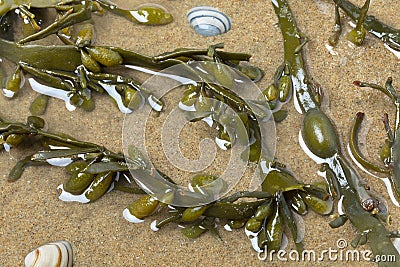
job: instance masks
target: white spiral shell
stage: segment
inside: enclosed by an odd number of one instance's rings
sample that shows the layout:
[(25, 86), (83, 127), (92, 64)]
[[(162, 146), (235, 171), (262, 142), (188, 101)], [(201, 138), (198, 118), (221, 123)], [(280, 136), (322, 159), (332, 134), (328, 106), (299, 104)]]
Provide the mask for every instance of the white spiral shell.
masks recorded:
[(72, 247), (70, 243), (66, 241), (57, 241), (49, 243), (43, 245), (30, 252), (25, 258), (25, 267), (73, 267), (73, 252)]
[(190, 24), (198, 34), (205, 36), (213, 36), (222, 34), (228, 32), (231, 28), (231, 19), (227, 15), (215, 8), (207, 6), (201, 6), (190, 9), (187, 15), (187, 18)]

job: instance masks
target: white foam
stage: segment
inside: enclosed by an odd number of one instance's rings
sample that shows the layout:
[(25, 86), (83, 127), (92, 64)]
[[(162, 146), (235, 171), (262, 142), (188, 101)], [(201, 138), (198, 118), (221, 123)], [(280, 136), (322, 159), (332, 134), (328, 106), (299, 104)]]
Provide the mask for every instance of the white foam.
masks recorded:
[(158, 220), (154, 220), (150, 225), (151, 230), (153, 230), (155, 232), (159, 230), (160, 229), (156, 226), (158, 222), (156, 221)]
[(59, 199), (66, 202), (74, 202), (85, 203), (89, 203), (90, 201), (85, 195), (86, 190), (83, 194), (79, 195), (74, 195), (64, 190), (63, 185), (63, 183), (56, 188), (61, 190), (61, 195), (60, 193)]
[(73, 111), (77, 108), (76, 107), (70, 103), (70, 99), (72, 96), (69, 91), (63, 90), (48, 86), (42, 84), (38, 82), (33, 78), (29, 78), (28, 80), (32, 89), (35, 91), (40, 93), (46, 95), (63, 100), (65, 102), (67, 110), (72, 111)]
[(201, 120), (207, 123), (209, 127), (212, 127), (213, 126), (213, 122), (212, 115), (209, 116), (204, 118)]
[(190, 106), (188, 106), (184, 104), (181, 102), (179, 102), (178, 106), (181, 110), (188, 111), (196, 111), (195, 105), (193, 104)]
[(140, 223), (145, 221), (138, 218), (131, 214), (128, 208), (127, 208), (125, 209), (124, 209), (123, 213), (123, 217), (128, 221), (134, 223)]
[(225, 230), (231, 232), (232, 230), (231, 226), (227, 224), (225, 224), (224, 227)]
[(6, 143), (4, 143), (3, 146), (6, 152), (10, 152), (11, 147), (12, 146)]
[(392, 48), (386, 44), (384, 44), (385, 49), (386, 48), (391, 52), (399, 59), (400, 59), (400, 51), (396, 50)]
[(132, 110), (126, 107), (123, 102), (122, 97), (117, 91), (116, 88), (115, 90), (116, 85), (111, 85), (101, 82), (99, 82), (99, 83), (108, 94), (115, 100), (120, 111), (125, 114), (128, 114), (132, 112)]
[(215, 141), (219, 148), (221, 148), (223, 150), (227, 150), (227, 147), (232, 143), (226, 140), (221, 139), (217, 137), (215, 137)]
[(133, 17), (139, 22), (144, 23), (148, 22), (148, 18), (149, 14), (147, 11), (143, 10), (142, 9), (140, 14), (139, 15), (139, 11), (133, 10), (128, 12), (133, 16), (131, 17)]
[(258, 233), (255, 233), (250, 231), (245, 228), (245, 233), (249, 238), (251, 243), (254, 250), (259, 253), (262, 252), (263, 252), (263, 250), (259, 248), (258, 243)]
[(52, 165), (53, 166), (64, 167), (68, 165), (74, 161), (70, 158), (51, 158), (46, 160), (48, 164)]
[(180, 82), (182, 84), (190, 84), (197, 85), (197, 83), (192, 79), (176, 75), (160, 72), (158, 72), (141, 67), (136, 66), (132, 65), (125, 65), (125, 67), (135, 70), (150, 74), (163, 77), (169, 78), (176, 81)]
[(329, 45), (330, 44), (325, 44), (325, 46), (329, 53), (330, 54), (334, 56), (337, 56), (338, 54), (338, 52), (334, 51), (334, 50), (333, 46)]
[(10, 98), (14, 97), (15, 93), (16, 92), (3, 88), (2, 90), (5, 97)]
[(338, 210), (338, 214), (341, 215), (345, 215), (345, 212), (343, 210), (343, 195), (342, 195), (339, 200), (338, 203), (338, 208), (337, 206)]
[(393, 204), (397, 206), (398, 207), (400, 207), (400, 203), (397, 200), (394, 194), (391, 182), (389, 179), (390, 178), (380, 178), (384, 183), (388, 191), (388, 193)]
[(150, 95), (147, 99), (152, 109), (159, 112), (162, 111), (163, 106), (157, 102), (157, 99), (152, 95)]

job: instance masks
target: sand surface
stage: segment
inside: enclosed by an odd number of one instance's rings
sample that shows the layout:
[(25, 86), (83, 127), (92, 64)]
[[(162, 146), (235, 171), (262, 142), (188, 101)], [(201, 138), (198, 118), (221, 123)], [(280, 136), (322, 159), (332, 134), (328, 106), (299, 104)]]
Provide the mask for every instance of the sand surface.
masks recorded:
[[(62, 168), (46, 166), (27, 168), (22, 178), (14, 183), (7, 183), (7, 174), (16, 162), (28, 153), (29, 149), (14, 148), (10, 153), (0, 151), (0, 267), (21, 266), (27, 252), (44, 243), (57, 240), (69, 240), (74, 248), (74, 266), (261, 266), (270, 265), (269, 260), (260, 261), (242, 229), (228, 232), (221, 228), (222, 242), (217, 241), (208, 233), (193, 241), (182, 235), (176, 225), (169, 225), (156, 233), (150, 230), (149, 222), (162, 216), (156, 215), (140, 224), (132, 224), (123, 219), (122, 212), (137, 196), (113, 191), (92, 204), (66, 203), (58, 200), (57, 186), (67, 180), (67, 175)], [(161, 1), (154, 1), (168, 8), (176, 19), (173, 23), (160, 27), (148, 27), (132, 24), (121, 18), (108, 14), (103, 17), (95, 17), (98, 45), (112, 45), (130, 49), (149, 55), (153, 55), (183, 47), (205, 48), (209, 45), (221, 42), (225, 43), (225, 51), (245, 52), (253, 55), (251, 63), (265, 70), (265, 78), (257, 84), (261, 89), (266, 88), (283, 57), (282, 38), (272, 6), (269, 1), (197, 1)], [(305, 48), (307, 65), (314, 82), (320, 85), (323, 91), (326, 111), (334, 121), (345, 148), (352, 119), (358, 111), (365, 111), (367, 117), (361, 140), (361, 149), (372, 159), (377, 162), (380, 148), (386, 135), (380, 118), (386, 111), (394, 122), (394, 108), (389, 99), (376, 90), (355, 88), (352, 83), (355, 79), (383, 84), (389, 76), (393, 77), (395, 88), (400, 86), (400, 63), (397, 57), (386, 49), (380, 41), (368, 34), (363, 47), (352, 47), (343, 35), (332, 55), (326, 48), (327, 40), (331, 33), (334, 21), (334, 7), (329, 1), (303, 0), (289, 2), (302, 32), (308, 37), (309, 41)], [(122, 151), (122, 139), (121, 134), (124, 117), (106, 95), (95, 95), (96, 109), (89, 113), (79, 110), (72, 112), (67, 111), (63, 102), (52, 98), (44, 118), (48, 124), (48, 130), (65, 133), (86, 141), (95, 142), (115, 151)], [(301, 124), (301, 117), (290, 102), (286, 106), (290, 114), (285, 121), (277, 125), (277, 159), (286, 164), (296, 175), (299, 180), (306, 182), (318, 181), (323, 179), (316, 174), (318, 167), (299, 147), (297, 137)], [(305, 227), (304, 247), (320, 253), (324, 250), (337, 249), (337, 241), (342, 238), (349, 243), (355, 237), (356, 231), (349, 223), (338, 229), (331, 229), (328, 225), (330, 219), (311, 212), (304, 217)], [(200, 5), (212, 5), (232, 17), (232, 30), (223, 35), (215, 37), (202, 37), (195, 33), (186, 20), (186, 12), (191, 8)], [(0, 96), (0, 116), (6, 120), (24, 121), (29, 114), (29, 104), (37, 94), (26, 86), (13, 101)], [(197, 158), (199, 142), (204, 137), (213, 138), (215, 132), (203, 127), (191, 126), (180, 134), (183, 154), (190, 158)], [(373, 0), (369, 12), (390, 25), (400, 29), (399, 13), (400, 1)], [(383, 183), (360, 171), (370, 187), (386, 200), (394, 222), (389, 229), (400, 229), (399, 210), (390, 201)], [(155, 144), (149, 146), (149, 152), (156, 166), (165, 171), (174, 178), (182, 172), (170, 165), (157, 145), (157, 139), (150, 135)], [(360, 266), (359, 262), (330, 261), (318, 262), (278, 261), (276, 257), (273, 266)], [(114, 1), (126, 8), (138, 6), (142, 1), (121, 1)], [(213, 166), (217, 173), (224, 168), (222, 156)], [(349, 31), (348, 18), (342, 17), (344, 34)], [(152, 126), (156, 137), (157, 119)], [(286, 252), (293, 248), (293, 243), (289, 242)], [(363, 261), (362, 266), (375, 266)], [(359, 5), (364, 1), (358, 0), (353, 2)], [(369, 248), (363, 245), (360, 250)]]

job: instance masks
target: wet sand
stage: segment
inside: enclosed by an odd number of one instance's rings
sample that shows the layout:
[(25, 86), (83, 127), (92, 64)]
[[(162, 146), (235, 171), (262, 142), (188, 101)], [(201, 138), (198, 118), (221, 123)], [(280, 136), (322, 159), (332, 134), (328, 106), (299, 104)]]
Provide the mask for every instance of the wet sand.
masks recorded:
[[(260, 261), (242, 229), (228, 232), (221, 228), (222, 243), (207, 233), (195, 240), (188, 240), (175, 225), (169, 225), (157, 232), (151, 231), (149, 225), (152, 220), (162, 218), (163, 214), (153, 216), (140, 224), (132, 224), (123, 219), (122, 211), (138, 197), (121, 192), (113, 191), (92, 204), (66, 203), (58, 200), (57, 186), (67, 180), (67, 175), (62, 168), (46, 166), (27, 168), (22, 178), (14, 183), (7, 183), (7, 175), (13, 165), (30, 151), (15, 147), (10, 153), (0, 152), (0, 267), (21, 266), (27, 253), (41, 244), (57, 240), (69, 240), (74, 248), (74, 266), (261, 266), (270, 265), (269, 260)], [(108, 13), (105, 17), (95, 17), (97, 29), (97, 45), (114, 45), (153, 55), (183, 47), (205, 48), (211, 44), (224, 42), (226, 51), (245, 52), (253, 55), (251, 62), (265, 71), (265, 78), (257, 84), (262, 89), (266, 87), (283, 58), (282, 38), (272, 6), (269, 1), (155, 1), (169, 9), (176, 19), (173, 23), (160, 27), (147, 27), (133, 24)], [(334, 6), (326, 1), (305, 0), (301, 1), (289, 1), (300, 28), (310, 41), (305, 47), (307, 65), (314, 82), (320, 85), (324, 94), (325, 109), (334, 121), (345, 148), (352, 120), (358, 111), (365, 111), (367, 118), (360, 141), (362, 150), (370, 159), (378, 160), (379, 150), (386, 136), (380, 117), (386, 112), (393, 123), (395, 110), (389, 99), (379, 92), (370, 88), (358, 89), (351, 84), (355, 79), (383, 84), (389, 76), (393, 77), (395, 87), (400, 88), (400, 61), (372, 36), (368, 34), (363, 47), (351, 47), (343, 34), (335, 50), (335, 55), (330, 54), (326, 47), (334, 22)], [(48, 122), (48, 131), (63, 132), (83, 140), (97, 143), (115, 151), (122, 151), (122, 139), (121, 134), (124, 117), (106, 95), (95, 95), (96, 109), (90, 114), (79, 109), (73, 112), (67, 111), (63, 102), (52, 99), (43, 118)], [(287, 165), (302, 182), (321, 181), (321, 177), (316, 174), (318, 167), (299, 147), (297, 137), (301, 124), (301, 118), (291, 103), (287, 103), (290, 116), (277, 126), (277, 147), (276, 158)], [(343, 239), (350, 243), (357, 233), (349, 223), (338, 229), (330, 229), (328, 222), (332, 219), (310, 212), (303, 217), (305, 224), (304, 248), (316, 250), (317, 255), (328, 248), (337, 249), (337, 240)], [(215, 37), (200, 37), (189, 27), (185, 13), (191, 8), (200, 5), (210, 5), (220, 9), (232, 18), (232, 30), (223, 35)], [(28, 88), (23, 88), (18, 96), (12, 101), (0, 97), (0, 116), (7, 120), (24, 121), (29, 114), (29, 105), (37, 94)], [(400, 3), (396, 1), (376, 0), (371, 3), (370, 13), (390, 25), (400, 28), (398, 17)], [(360, 171), (365, 180), (377, 194), (386, 199), (393, 222), (389, 229), (400, 229), (399, 210), (390, 202), (384, 183)], [(278, 261), (275, 256), (274, 266), (360, 266), (358, 261), (349, 262), (337, 261), (312, 262)], [(181, 133), (183, 154), (196, 159), (200, 138), (195, 138), (191, 128)], [(173, 177), (179, 175), (180, 171), (169, 165), (158, 146), (151, 144), (149, 152), (156, 166), (165, 171)], [(208, 128), (192, 127), (202, 137), (213, 138), (215, 133)], [(122, 0), (114, 2), (126, 8), (140, 5), (141, 1), (129, 1), (129, 5)], [(343, 17), (344, 35), (349, 31), (348, 19)], [(223, 170), (224, 165), (218, 162), (214, 165), (216, 172)], [(290, 239), (286, 251), (295, 248)], [(363, 261), (362, 266), (376, 266)], [(360, 6), (363, 1), (352, 1)], [(368, 249), (367, 245), (358, 250)]]

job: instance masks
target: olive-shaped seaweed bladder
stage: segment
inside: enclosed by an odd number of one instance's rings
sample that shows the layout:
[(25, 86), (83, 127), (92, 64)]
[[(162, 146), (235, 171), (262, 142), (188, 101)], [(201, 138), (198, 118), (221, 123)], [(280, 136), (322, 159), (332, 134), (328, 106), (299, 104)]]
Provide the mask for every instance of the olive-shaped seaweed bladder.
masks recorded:
[(321, 158), (329, 158), (335, 155), (338, 151), (338, 144), (336, 135), (334, 127), (327, 116), (319, 109), (311, 109), (305, 113), (305, 115), (302, 127), (302, 133), (305, 142), (308, 148), (316, 155)]

